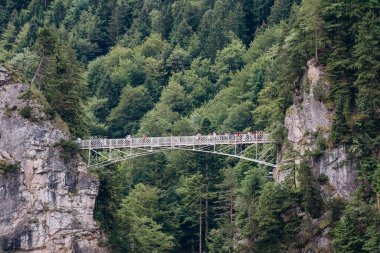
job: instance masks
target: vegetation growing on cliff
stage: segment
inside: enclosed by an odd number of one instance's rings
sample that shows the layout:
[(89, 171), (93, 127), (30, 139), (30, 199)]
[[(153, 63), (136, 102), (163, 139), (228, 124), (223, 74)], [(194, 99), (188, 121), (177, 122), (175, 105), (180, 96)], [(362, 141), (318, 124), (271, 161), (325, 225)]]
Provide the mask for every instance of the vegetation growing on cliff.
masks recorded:
[(3, 160), (0, 160), (0, 175), (4, 175), (6, 176), (11, 173), (18, 173), (20, 170), (20, 166), (18, 164), (10, 163), (7, 162)]
[[(224, 252), (286, 252), (307, 247), (323, 230), (324, 226), (313, 231), (310, 217), (319, 218), (332, 228), (330, 250), (337, 252), (376, 252), (379, 248), (380, 172), (379, 158), (380, 104), (380, 1), (284, 0), (192, 0), (143, 1), (133, 0), (100, 0), (0, 1), (0, 60), (8, 63), (46, 97), (52, 116), (56, 113), (67, 122), (74, 136), (124, 137), (129, 134), (155, 136), (161, 135), (266, 130), (272, 132), (279, 148), (285, 136), (284, 118), (287, 108), (293, 103), (293, 95), (300, 91), (307, 60), (313, 58), (318, 66), (326, 70), (330, 84), (329, 94), (324, 94), (322, 89), (313, 91), (318, 100), (330, 105), (335, 114), (329, 140), (316, 136), (315, 148), (294, 171), (294, 181), (281, 184), (271, 181), (265, 168), (246, 162), (199, 154), (174, 152), (128, 161), (99, 172), (101, 183), (95, 215), (108, 235), (110, 248), (116, 252), (189, 252), (193, 251)], [(358, 162), (358, 189), (353, 200), (347, 203), (338, 199), (326, 202), (320, 196), (320, 184), (327, 184), (329, 179), (313, 177), (312, 163), (335, 145), (349, 146), (351, 158)]]

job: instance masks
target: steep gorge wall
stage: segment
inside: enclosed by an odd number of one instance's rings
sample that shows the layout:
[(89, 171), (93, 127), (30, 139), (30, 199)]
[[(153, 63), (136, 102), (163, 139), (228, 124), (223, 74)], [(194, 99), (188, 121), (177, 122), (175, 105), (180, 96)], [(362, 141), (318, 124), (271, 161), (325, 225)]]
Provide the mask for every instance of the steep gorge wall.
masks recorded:
[[(328, 140), (331, 130), (333, 114), (320, 98), (323, 93), (325, 97), (328, 92), (329, 86), (325, 73), (311, 60), (308, 63), (308, 68), (303, 79), (301, 90), (294, 97), (294, 103), (287, 111), (285, 119), (285, 126), (288, 131), (287, 139), (278, 160), (279, 168), (275, 171), (274, 176), (277, 181), (284, 181), (292, 173), (286, 168), (293, 167), (286, 162), (291, 161), (295, 163), (295, 167), (300, 164), (303, 156), (307, 152), (312, 153), (321, 147), (316, 147), (317, 138)], [(321, 191), (325, 199), (337, 198), (350, 199), (352, 193), (356, 187), (356, 162), (349, 158), (348, 147), (341, 145), (333, 147), (328, 147), (313, 159), (312, 169), (313, 175), (317, 178), (322, 175), (326, 177), (327, 181), (321, 184)]]
[[(312, 60), (308, 62), (308, 67), (299, 90), (294, 96), (293, 104), (287, 111), (285, 119), (285, 126), (288, 130), (288, 134), (277, 161), (278, 166), (274, 172), (274, 180), (281, 182), (290, 180), (298, 184), (298, 169), (303, 160), (312, 157), (311, 170), (312, 175), (318, 184), (321, 196), (325, 203), (332, 201), (345, 201), (351, 199), (353, 193), (357, 186), (357, 177), (356, 162), (349, 157), (348, 147), (341, 145), (329, 147), (327, 141), (331, 132), (332, 122), (334, 115), (333, 110), (329, 110), (325, 103), (326, 99), (322, 98), (328, 94), (329, 87), (329, 83), (325, 73)], [(319, 218), (313, 218), (303, 213), (299, 213), (303, 220), (301, 227), (300, 240), (306, 242), (306, 246), (303, 251), (312, 253), (321, 252), (333, 252), (330, 244), (332, 215), (331, 211), (326, 210)], [(325, 142), (325, 147), (321, 149), (318, 145), (318, 140)]]
[[(70, 157), (70, 162), (62, 158), (62, 147), (58, 145), (59, 141), (69, 138), (52, 121), (48, 120), (41, 104), (35, 99), (22, 99), (21, 95), (28, 89), (28, 85), (17, 83), (10, 83), (10, 77), (5, 68), (0, 67), (0, 161), (4, 164), (13, 164), (20, 168), (12, 171), (0, 171), (0, 252), (71, 252), (107, 252), (104, 248), (98, 247), (101, 239), (99, 230), (93, 219), (93, 211), (99, 184), (97, 178), (89, 174), (85, 165), (78, 156)], [(20, 111), (28, 105), (32, 108), (32, 117), (28, 119), (20, 115)]]

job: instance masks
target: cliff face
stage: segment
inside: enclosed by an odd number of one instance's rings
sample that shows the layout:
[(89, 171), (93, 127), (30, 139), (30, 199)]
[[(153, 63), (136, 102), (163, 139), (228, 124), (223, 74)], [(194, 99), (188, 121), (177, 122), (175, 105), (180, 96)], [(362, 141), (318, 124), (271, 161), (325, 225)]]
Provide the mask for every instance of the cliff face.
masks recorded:
[[(323, 71), (314, 65), (313, 61), (308, 61), (308, 69), (303, 79), (301, 90), (298, 95), (295, 95), (294, 104), (288, 109), (285, 119), (285, 125), (288, 131), (287, 141), (283, 148), (278, 160), (279, 167), (274, 174), (275, 179), (279, 181), (284, 181), (292, 173), (285, 168), (299, 165), (305, 152), (314, 153), (320, 153), (314, 156), (312, 167), (312, 172), (316, 178), (324, 178), (321, 188), (322, 195), (325, 199), (338, 198), (349, 199), (353, 191), (356, 187), (356, 163), (349, 158), (347, 147), (343, 146), (339, 146), (332, 148), (325, 147), (325, 150), (321, 150), (317, 143), (327, 141), (331, 129), (333, 113), (329, 112), (326, 106), (323, 102), (323, 94), (327, 94), (329, 87)], [(296, 161), (293, 166), (288, 165), (286, 160)]]
[[(299, 168), (301, 161), (307, 156), (312, 157), (311, 171), (318, 184), (324, 202), (333, 201), (349, 200), (357, 186), (356, 182), (357, 174), (356, 165), (355, 161), (351, 160), (348, 153), (348, 147), (342, 146), (332, 147), (328, 148), (327, 141), (331, 131), (333, 112), (329, 111), (324, 102), (324, 96), (328, 95), (329, 84), (326, 80), (325, 73), (319, 68), (314, 65), (313, 61), (308, 61), (308, 69), (305, 74), (300, 90), (294, 97), (294, 103), (287, 111), (285, 119), (285, 125), (288, 131), (288, 135), (280, 153), (277, 162), (278, 166), (274, 172), (274, 178), (278, 181), (292, 180), (297, 184), (297, 168)], [(301, 241), (306, 242), (305, 252), (333, 252), (330, 244), (332, 215), (331, 211), (327, 211), (318, 218), (313, 218), (303, 213), (298, 214), (303, 217), (302, 225), (303, 231), (300, 235)]]
[[(76, 154), (65, 161), (62, 155), (64, 151), (61, 146), (56, 144), (63, 139), (67, 139), (67, 135), (56, 127), (55, 123), (49, 121), (40, 103), (35, 99), (23, 99), (21, 95), (28, 89), (28, 85), (9, 83), (9, 75), (2, 67), (0, 73), (4, 82), (0, 83), (0, 163), (4, 165), (0, 172), (0, 252), (14, 251), (19, 252), (105, 252), (105, 249), (99, 247), (100, 234), (98, 228), (93, 219), (93, 211), (99, 184), (97, 178), (88, 173), (85, 165)], [(30, 113), (24, 113), (30, 108), (32, 108)]]

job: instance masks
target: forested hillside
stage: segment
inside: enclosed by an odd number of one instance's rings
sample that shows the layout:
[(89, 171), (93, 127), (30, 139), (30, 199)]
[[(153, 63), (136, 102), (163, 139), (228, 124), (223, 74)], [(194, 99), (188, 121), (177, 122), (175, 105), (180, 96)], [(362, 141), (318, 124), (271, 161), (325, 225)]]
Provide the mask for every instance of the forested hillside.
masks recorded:
[[(314, 89), (314, 96), (329, 109), (332, 128), (320, 130), (328, 133), (328, 139), (320, 135), (314, 138), (316, 149), (298, 155), (302, 163), (293, 165), (294, 179), (279, 182), (270, 176), (270, 169), (250, 162), (210, 155), (179, 151), (157, 154), (127, 161), (96, 171), (101, 181), (95, 216), (107, 238), (106, 242), (111, 252), (305, 252), (372, 253), (380, 251), (380, 0), (353, 1), (335, 0), (99, 0), (58, 0), (32, 1), (0, 0), (0, 60), (16, 74), (19, 82), (31, 83), (31, 90), (42, 94), (46, 99), (46, 111), (51, 118), (60, 117), (68, 124), (73, 138), (94, 136), (116, 138), (128, 136), (160, 136), (259, 131), (268, 131), (276, 142), (274, 146), (279, 156), (289, 145), (284, 121), (288, 109), (310, 85), (306, 80), (307, 62), (311, 60), (316, 68), (325, 72), (324, 81), (329, 84), (329, 89)], [(323, 175), (315, 176), (313, 170), (319, 158), (339, 146), (346, 149), (357, 175), (356, 188), (349, 198), (325, 197), (319, 188), (329, 180)], [(316, 237), (326, 239), (323, 243), (315, 244)]]

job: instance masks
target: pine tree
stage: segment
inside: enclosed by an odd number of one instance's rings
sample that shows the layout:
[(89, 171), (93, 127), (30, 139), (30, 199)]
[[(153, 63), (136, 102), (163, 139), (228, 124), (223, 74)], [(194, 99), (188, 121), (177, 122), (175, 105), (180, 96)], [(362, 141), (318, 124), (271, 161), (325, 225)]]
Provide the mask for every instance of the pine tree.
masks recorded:
[(340, 220), (334, 229), (333, 234), (334, 236), (332, 241), (334, 246), (334, 251), (338, 253), (357, 253), (372, 252), (370, 251), (366, 251), (366, 248), (369, 249), (373, 248), (374, 238), (372, 237), (376, 236), (376, 228), (373, 232), (373, 226), (378, 226), (379, 222), (379, 216), (376, 209), (371, 205), (356, 199), (354, 199), (347, 206)]
[(232, 34), (236, 34), (239, 38), (243, 36), (245, 30), (244, 26), (244, 22), (242, 22), (243, 15), (242, 14), (242, 5), (238, 2), (233, 2), (225, 0), (218, 0), (215, 4), (213, 9), (208, 11), (204, 14), (200, 28), (200, 36), (202, 49), (205, 56), (210, 58), (214, 58), (218, 50), (220, 50), (230, 41), (229, 36)]
[(319, 189), (314, 177), (312, 174), (310, 165), (307, 160), (303, 160), (300, 165), (298, 170), (297, 177), (299, 184), (299, 188), (301, 192), (302, 196), (302, 205), (305, 210), (311, 214), (313, 218), (321, 217), (320, 216), (323, 210), (323, 201), (321, 197)]
[(17, 52), (21, 52), (22, 49), (27, 47), (29, 39), (28, 40), (28, 35), (30, 31), (30, 25), (27, 21), (21, 29), (17, 36), (16, 40), (15, 41), (15, 47), (14, 51)]
[(356, 77), (355, 85), (358, 90), (356, 105), (358, 109), (358, 113), (354, 119), (355, 128), (360, 132), (373, 138), (376, 138), (380, 133), (380, 127), (378, 123), (380, 120), (380, 116), (376, 111), (380, 104), (380, 92), (378, 88), (380, 84), (380, 34), (379, 7), (375, 6), (365, 13), (358, 25), (358, 31), (356, 35), (356, 39), (357, 43), (354, 47), (354, 65), (357, 72)]
[(378, 220), (377, 223), (373, 224), (367, 228), (366, 235), (366, 241), (363, 246), (363, 248), (364, 252), (368, 253), (375, 252), (380, 252), (380, 230), (379, 228), (380, 220)]
[(44, 27), (38, 31), (37, 40), (35, 46), (35, 48), (40, 58), (39, 63), (34, 76), (31, 82), (32, 84), (36, 81), (38, 88), (43, 91), (47, 91), (52, 84), (53, 86), (54, 80), (53, 80), (56, 69), (57, 59), (56, 61), (57, 47), (58, 39), (52, 29)]
[(85, 94), (85, 89), (81, 77), (82, 71), (78, 62), (74, 51), (68, 46), (63, 45), (58, 39), (53, 29), (45, 27), (39, 30), (36, 45), (36, 49), (40, 57), (39, 64), (32, 82), (36, 80), (37, 86), (44, 94), (49, 102), (62, 119), (66, 121), (70, 127), (70, 129), (75, 136), (81, 136), (86, 135), (86, 128), (84, 122), (84, 115), (82, 105), (82, 99)]
[[(275, 183), (267, 183), (261, 192), (257, 209), (255, 216), (258, 226), (258, 233), (257, 242), (258, 251), (263, 252), (281, 252), (282, 244), (288, 240), (294, 240), (298, 234), (298, 229), (300, 221), (295, 212), (291, 212), (292, 206), (294, 209), (294, 203), (297, 198), (289, 187)], [(288, 215), (286, 225), (283, 219), (285, 212)]]
[(360, 252), (361, 244), (362, 244), (361, 240), (357, 234), (356, 236), (356, 229), (354, 225), (351, 221), (346, 218), (343, 218), (338, 224), (334, 230), (334, 237), (333, 242), (335, 246), (335, 252), (340, 253), (355, 253)]
[(16, 37), (16, 27), (14, 23), (15, 22), (9, 22), (4, 32), (2, 33), (1, 38), (1, 43), (5, 50), (12, 50), (14, 41), (15, 41)]
[(113, 108), (108, 118), (108, 123), (109, 127), (108, 131), (110, 131), (110, 136), (119, 137), (124, 137), (129, 134), (134, 134), (138, 132), (139, 126), (139, 122), (145, 113), (152, 108), (153, 105), (147, 90), (145, 87), (141, 86), (134, 88), (130, 86), (126, 86), (123, 90), (118, 104), (115, 108)]
[(190, 217), (186, 217), (184, 221), (191, 222), (193, 226), (197, 225), (199, 230), (198, 233), (198, 242), (199, 252), (203, 251), (204, 244), (203, 239), (204, 241), (204, 211), (205, 213), (204, 206), (204, 199), (206, 198), (205, 191), (204, 177), (199, 172), (191, 176), (181, 178), (180, 186), (177, 190), (177, 192), (183, 199), (186, 208), (190, 209), (192, 214)]
[(120, 222), (121, 229), (119, 233), (120, 239), (120, 245), (117, 247), (121, 250), (128, 250), (128, 252), (139, 252), (143, 253), (156, 252), (163, 252), (172, 249), (174, 245), (172, 236), (162, 231), (162, 225), (157, 222), (160, 210), (159, 205), (160, 191), (158, 188), (149, 186), (142, 184), (137, 184), (134, 188), (124, 200), (118, 213), (118, 219)]

